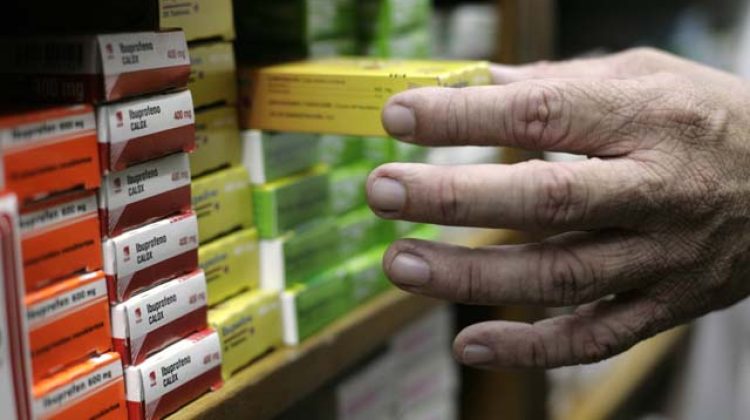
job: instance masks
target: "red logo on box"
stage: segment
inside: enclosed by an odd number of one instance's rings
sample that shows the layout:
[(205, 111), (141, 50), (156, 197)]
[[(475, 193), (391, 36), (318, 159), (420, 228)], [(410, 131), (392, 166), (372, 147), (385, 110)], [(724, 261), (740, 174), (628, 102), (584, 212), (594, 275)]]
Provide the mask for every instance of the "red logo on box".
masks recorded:
[(123, 127), (124, 124), (122, 111), (116, 111), (115, 116), (117, 121), (116, 124), (117, 127)]
[(156, 378), (156, 373), (155, 371), (151, 371), (149, 374), (150, 383), (150, 387), (154, 387), (157, 385)]
[(142, 321), (142, 313), (141, 308), (137, 308), (135, 309), (136, 323), (141, 323)]
[(124, 255), (124, 261), (127, 262), (130, 260), (130, 251), (129, 246), (125, 246), (123, 249)]

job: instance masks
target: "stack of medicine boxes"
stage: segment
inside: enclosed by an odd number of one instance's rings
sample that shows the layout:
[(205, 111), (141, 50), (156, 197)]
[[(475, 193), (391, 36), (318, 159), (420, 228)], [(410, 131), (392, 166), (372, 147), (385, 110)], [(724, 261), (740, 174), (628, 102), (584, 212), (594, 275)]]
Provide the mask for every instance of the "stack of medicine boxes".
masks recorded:
[(194, 28), (186, 21), (184, 27), (188, 38), (192, 69), (189, 87), (192, 93), (196, 111), (196, 151), (189, 157), (193, 176), (192, 191), (192, 207), (197, 216), (200, 242), (199, 263), (206, 276), (209, 313), (209, 323), (219, 334), (222, 351), (222, 373), (225, 378), (269, 350), (281, 344), (281, 316), (278, 292), (259, 290), (259, 272), (260, 268), (258, 234), (253, 220), (249, 174), (241, 164), (241, 149), (236, 107), (237, 103), (236, 71), (233, 48), (234, 26), (231, 0), (204, 2), (202, 11), (212, 7), (211, 19)]
[[(0, 133), (4, 188), (17, 194), (20, 211), (21, 243), (24, 281), (26, 322), (29, 353), (24, 364), (31, 367), (31, 389), (22, 390), (31, 396), (31, 416), (38, 417), (91, 416), (106, 408), (123, 419), (126, 415), (123, 375), (118, 355), (111, 352), (109, 310), (106, 279), (102, 270), (102, 252), (96, 196), (100, 183), (100, 174), (94, 109), (89, 105), (48, 107), (7, 113), (0, 117)], [(86, 384), (97, 373), (107, 372), (100, 381), (83, 389), (73, 386), (82, 383)], [(20, 48), (20, 43), (12, 41), (13, 48)]]

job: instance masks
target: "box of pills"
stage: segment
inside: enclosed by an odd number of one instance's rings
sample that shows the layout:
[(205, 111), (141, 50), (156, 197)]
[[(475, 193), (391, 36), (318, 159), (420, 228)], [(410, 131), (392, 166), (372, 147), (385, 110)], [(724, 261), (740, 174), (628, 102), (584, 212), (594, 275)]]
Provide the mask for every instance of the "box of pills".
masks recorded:
[(218, 38), (228, 41), (233, 40), (235, 36), (232, 1), (228, 0), (159, 0), (160, 14), (160, 28), (182, 28), (185, 32), (186, 40), (191, 41)]
[(311, 279), (314, 275), (335, 264), (340, 260), (339, 253), (339, 236), (337, 219), (327, 218), (308, 223), (273, 239), (261, 239), (260, 246), (261, 288), (269, 290), (281, 290), (296, 283), (303, 283)]
[(119, 172), (111, 172), (105, 175), (99, 195), (99, 203), (101, 210), (102, 231), (105, 236), (115, 236), (125, 231), (177, 213), (190, 210), (191, 206), (191, 179), (188, 155), (184, 152), (137, 164)]
[(337, 419), (342, 420), (377, 419), (392, 418), (396, 396), (392, 384), (393, 378), (398, 376), (392, 365), (390, 354), (386, 352), (359, 369), (336, 385), (336, 393)]
[(313, 220), (324, 217), (329, 213), (329, 168), (321, 165), (303, 173), (269, 183), (253, 187), (253, 208), (256, 222), (261, 238), (275, 238), (287, 231)]
[(221, 348), (218, 334), (211, 330), (204, 330), (175, 343), (150, 357), (140, 364), (126, 368), (125, 372), (126, 384), (126, 396), (130, 420), (142, 420), (161, 419), (209, 390), (220, 387), (222, 382), (221, 369)]
[(253, 228), (237, 231), (200, 246), (199, 251), (199, 265), (205, 273), (207, 285), (209, 306), (215, 305), (245, 290), (256, 289), (260, 282), (260, 255), (257, 231)]
[(26, 312), (29, 331), (30, 351), (33, 368), (33, 378), (35, 383), (43, 378), (61, 370), (65, 367), (79, 362), (94, 354), (100, 354), (111, 350), (109, 309), (106, 280), (103, 272), (99, 271), (74, 277), (26, 296)]
[(209, 321), (212, 327), (218, 332), (222, 346), (222, 371), (224, 379), (228, 379), (231, 375), (254, 360), (282, 343), (282, 328), (280, 299), (278, 291), (270, 291), (258, 290), (244, 293), (228, 300), (209, 311)]
[(387, 247), (383, 246), (377, 246), (372, 249), (349, 260), (343, 264), (347, 272), (347, 278), (349, 282), (350, 299), (353, 306), (359, 305), (389, 288), (390, 284), (386, 278), (382, 266), (382, 259)]
[(235, 11), (238, 39), (243, 42), (256, 42), (261, 39), (270, 44), (303, 45), (315, 40), (341, 37), (354, 38), (355, 33), (356, 13), (354, 0), (333, 0), (329, 1), (307, 0), (293, 0), (279, 3), (237, 2)]
[(160, 94), (123, 102), (104, 105), (97, 108), (97, 124), (102, 166), (105, 171), (120, 171), (135, 164), (177, 152), (189, 152), (194, 149), (195, 141), (194, 113), (191, 95), (189, 89), (173, 93)]
[(432, 55), (430, 26), (428, 26), (414, 28), (406, 32), (375, 37), (364, 42), (364, 53), (370, 57), (421, 59), (427, 59)]
[(411, 88), (432, 86), (457, 87), (490, 84), (491, 78), (487, 62), (386, 60), (355, 58), (329, 58), (276, 65), (254, 70), (241, 70), (240, 78), (250, 78), (251, 82), (242, 85), (241, 95), (248, 95), (247, 101), (243, 99), (240, 103), (250, 107), (241, 109), (241, 126), (263, 130), (279, 130), (351, 135), (373, 136), (386, 135), (380, 120), (381, 109), (392, 95)]
[(297, 284), (281, 293), (282, 314), (284, 333), (284, 342), (288, 345), (296, 345), (316, 332), (320, 330), (347, 312), (351, 306), (349, 296), (349, 287), (346, 270), (339, 267), (335, 267), (320, 274), (305, 284)]
[(264, 132), (256, 130), (247, 130), (242, 132), (243, 156), (243, 163), (250, 174), (251, 181), (255, 186), (275, 181), (284, 177), (296, 174), (311, 168), (322, 161), (319, 146), (320, 137), (314, 134), (299, 133)]
[(338, 232), (340, 237), (339, 242), (339, 259), (343, 261), (360, 254), (379, 244), (385, 244), (395, 239), (395, 233), (393, 221), (379, 218), (367, 207), (363, 207), (345, 214), (337, 219)]
[(96, 195), (93, 191), (26, 207), (20, 216), (25, 284), (27, 292), (36, 291), (58, 280), (76, 273), (99, 270), (102, 266), (101, 237)]
[(219, 106), (196, 111), (196, 129), (195, 138), (196, 146), (194, 151), (190, 155), (191, 176), (196, 177), (207, 172), (241, 164), (242, 150), (236, 108), (227, 106)]
[(33, 414), (35, 419), (123, 419), (128, 417), (127, 406), (125, 402), (125, 389), (122, 366), (117, 353), (106, 353), (99, 356), (86, 360), (42, 381), (34, 386)]
[(248, 174), (244, 167), (238, 166), (212, 173), (194, 180), (192, 184), (192, 207), (198, 218), (200, 242), (207, 242), (221, 235), (237, 229), (252, 227), (253, 222), (252, 201), (252, 193)]
[(111, 311), (112, 339), (115, 350), (121, 355), (124, 365), (139, 364), (150, 355), (191, 334), (207, 328), (207, 313), (206, 280), (202, 270), (197, 271), (170, 281), (138, 294), (124, 302), (113, 307)]
[(75, 190), (93, 190), (100, 186), (98, 153), (96, 143), (96, 123), (93, 109), (89, 106), (79, 105), (73, 106), (0, 114), (0, 155), (3, 159), (0, 163), (0, 187), (15, 192), (22, 207), (27, 203)]
[(237, 101), (237, 87), (236, 68), (232, 42), (199, 43), (189, 47), (191, 63), (191, 73), (188, 87), (192, 94), (195, 108), (218, 104), (229, 105), (235, 105)]
[(198, 232), (197, 219), (194, 213), (188, 212), (129, 231), (105, 241), (103, 245), (104, 268), (109, 284), (110, 302), (123, 302), (136, 292), (153, 286), (171, 278), (191, 272), (198, 268)]
[(13, 100), (44, 102), (71, 103), (112, 101), (186, 86), (190, 71), (190, 62), (184, 33), (180, 29), (161, 32), (141, 32), (88, 35), (73, 35), (5, 38), (0, 41), (0, 48), (5, 58), (0, 61), (0, 86)]
[(366, 191), (365, 186), (372, 166), (368, 162), (363, 161), (338, 168), (337, 168), (330, 173), (329, 183), (330, 199), (330, 209), (333, 215), (341, 215), (362, 206), (366, 205)]
[(321, 161), (326, 164), (332, 167), (342, 166), (362, 160), (364, 157), (364, 150), (362, 137), (354, 136), (333, 135), (329, 134), (320, 136), (320, 147)]
[(359, 0), (358, 5), (358, 19), (362, 24), (360, 29), (366, 39), (379, 38), (390, 38), (397, 34), (423, 27), (429, 27), (430, 18), (432, 10), (432, 2), (428, 0)]
[(0, 335), (0, 406), (9, 417), (21, 420), (31, 419), (30, 407), (31, 369), (28, 347), (28, 338), (24, 302), (24, 294), (19, 225), (18, 224), (18, 204), (15, 195), (8, 193), (0, 194), (0, 274)]

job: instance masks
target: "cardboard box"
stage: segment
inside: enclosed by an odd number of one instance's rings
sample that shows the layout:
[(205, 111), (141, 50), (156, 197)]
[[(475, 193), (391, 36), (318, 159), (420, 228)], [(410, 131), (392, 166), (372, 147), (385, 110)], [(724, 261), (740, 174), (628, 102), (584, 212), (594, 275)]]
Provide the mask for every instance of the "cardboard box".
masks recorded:
[(107, 284), (103, 271), (99, 271), (73, 277), (60, 283), (26, 296), (26, 312), (29, 331), (30, 351), (33, 369), (33, 378), (36, 384), (43, 378), (60, 371), (66, 367), (84, 360), (92, 355), (105, 353), (111, 349), (109, 307), (107, 296)]
[(194, 109), (189, 89), (173, 93), (154, 95), (125, 102), (104, 105), (97, 108), (97, 124), (102, 166), (105, 171), (121, 171), (132, 165), (174, 153), (193, 151), (195, 144)]
[(102, 233), (107, 236), (115, 236), (126, 230), (138, 227), (174, 214), (190, 210), (191, 206), (191, 179), (188, 155), (184, 153), (179, 153), (138, 164), (118, 172), (111, 172), (104, 177), (99, 203), (101, 209)]
[(243, 163), (249, 172), (251, 181), (255, 185), (260, 185), (302, 172), (313, 167), (322, 161), (319, 148), (320, 137), (314, 134), (299, 133), (263, 132), (256, 130), (247, 130), (242, 132), (243, 152)]
[(147, 94), (185, 86), (189, 77), (190, 67), (188, 52), (184, 33), (178, 30), (159, 32), (141, 32), (88, 35), (78, 35), (5, 38), (0, 41), (0, 47), (6, 58), (0, 61), (0, 85), (10, 98), (25, 102), (87, 103), (118, 100), (129, 97)]
[(365, 40), (376, 38), (390, 38), (397, 34), (407, 32), (419, 28), (425, 28), (429, 27), (432, 10), (432, 2), (428, 0), (361, 0), (357, 2), (358, 8), (358, 18), (361, 23), (360, 28)]
[(343, 315), (350, 309), (349, 290), (346, 270), (337, 267), (322, 273), (307, 283), (295, 285), (283, 292), (281, 297), (284, 332), (284, 342), (288, 345), (296, 345)]
[(355, 0), (332, 0), (328, 1), (306, 0), (295, 0), (281, 3), (235, 2), (235, 11), (238, 39), (243, 42), (256, 42), (260, 40), (273, 44), (303, 45), (318, 39), (327, 39), (345, 36), (354, 39), (356, 18)]
[(135, 295), (126, 301), (113, 307), (111, 311), (113, 345), (116, 351), (121, 355), (124, 365), (139, 364), (150, 355), (191, 334), (207, 328), (207, 306), (206, 279), (203, 271), (199, 270)]
[(338, 168), (332, 171), (329, 178), (330, 182), (329, 188), (330, 194), (330, 209), (332, 214), (341, 215), (362, 206), (366, 205), (366, 183), (372, 166), (367, 162), (363, 161)]
[(382, 259), (386, 250), (386, 246), (377, 246), (372, 249), (349, 260), (343, 264), (347, 273), (347, 278), (349, 282), (350, 296), (351, 304), (356, 307), (360, 305), (384, 291), (389, 289), (391, 285), (385, 276), (382, 266)]
[(491, 80), (489, 65), (485, 62), (447, 61), (420, 61), (398, 60), (390, 61), (356, 58), (331, 58), (284, 64), (267, 67), (255, 71), (241, 70), (240, 77), (252, 79), (248, 90), (243, 84), (241, 94), (250, 96), (248, 101), (241, 101), (244, 107), (245, 102), (251, 107), (241, 109), (241, 126), (263, 130), (278, 130), (350, 135), (377, 136), (386, 135), (381, 123), (381, 109), (392, 95), (411, 88), (433, 86), (457, 87), (489, 84)]
[(273, 348), (282, 344), (282, 328), (280, 299), (278, 291), (267, 291), (259, 290), (244, 293), (225, 302), (209, 311), (209, 321), (212, 327), (218, 332), (222, 346), (222, 373), (225, 380), (229, 379), (233, 374)]
[(417, 27), (407, 32), (376, 37), (366, 41), (363, 49), (363, 53), (370, 57), (413, 59), (428, 59), (432, 54), (431, 34), (429, 24), (422, 27)]
[(448, 306), (446, 305), (432, 311), (407, 325), (390, 339), (390, 347), (395, 367), (399, 369), (406, 369), (411, 366), (416, 366), (419, 361), (425, 360), (435, 353), (445, 353), (450, 354), (452, 350), (452, 342), (456, 332), (453, 321), (453, 314)]
[(188, 212), (123, 233), (120, 235), (106, 240), (103, 245), (104, 269), (107, 276), (110, 302), (122, 302), (138, 291), (151, 287), (177, 276), (191, 272), (198, 268), (198, 232), (197, 219), (194, 213)]
[(329, 169), (324, 166), (317, 166), (310, 171), (262, 185), (253, 187), (253, 209), (260, 236), (264, 239), (277, 237), (287, 231), (311, 221), (327, 216), (329, 212)]
[(370, 249), (379, 244), (386, 244), (395, 239), (395, 233), (393, 221), (379, 218), (367, 207), (362, 207), (337, 218), (338, 233), (340, 237), (339, 242), (339, 260), (345, 261)]
[(265, 64), (273, 64), (306, 59), (340, 57), (351, 57), (359, 54), (359, 48), (356, 37), (346, 34), (332, 38), (317, 39), (302, 43), (268, 42), (260, 42), (256, 39), (251, 42), (238, 41), (235, 45), (235, 54), (238, 62), (252, 65)]
[(253, 223), (252, 200), (252, 192), (247, 171), (243, 167), (239, 166), (212, 173), (194, 180), (192, 184), (192, 206), (198, 218), (200, 242), (207, 242), (221, 235), (238, 229), (251, 227)]
[(191, 62), (191, 73), (188, 87), (192, 94), (195, 108), (219, 104), (228, 105), (235, 105), (237, 101), (237, 84), (235, 60), (232, 42), (216, 42), (191, 45), (189, 49)]
[(405, 418), (406, 414), (423, 406), (431, 404), (436, 400), (451, 400), (457, 398), (457, 390), (459, 379), (458, 366), (449, 352), (441, 352), (434, 354), (427, 358), (420, 359), (418, 363), (413, 364), (409, 368), (397, 367), (399, 374), (399, 381), (394, 382), (396, 397), (396, 418)]
[(200, 246), (199, 251), (199, 262), (201, 269), (205, 271), (208, 293), (208, 302), (209, 306), (215, 305), (243, 291), (258, 288), (260, 281), (260, 254), (257, 230), (253, 229), (243, 229)]
[(31, 370), (28, 346), (28, 331), (24, 309), (24, 294), (19, 225), (18, 224), (18, 204), (15, 195), (5, 193), (0, 195), (0, 274), (0, 344), (0, 407), (3, 407), (4, 413), (12, 418), (26, 420), (31, 418), (31, 394)]
[(364, 146), (362, 137), (355, 136), (329, 135), (320, 135), (320, 145), (321, 161), (326, 164), (332, 167), (342, 166), (362, 160), (364, 157)]
[(28, 203), (75, 190), (93, 190), (100, 186), (98, 153), (96, 143), (96, 123), (93, 110), (90, 106), (79, 105), (74, 106), (25, 111), (0, 115), (0, 154), (2, 158), (0, 165), (0, 187), (15, 192), (22, 207)]
[(125, 399), (125, 389), (122, 366), (117, 353), (106, 353), (73, 366), (35, 385), (34, 389), (33, 414), (35, 419), (96, 419), (100, 418), (117, 419), (127, 418), (128, 414)]
[(232, 41), (235, 36), (232, 0), (160, 0), (160, 28), (182, 28), (188, 41), (211, 39), (219, 37), (226, 41)]
[(196, 148), (190, 156), (191, 175), (195, 177), (211, 171), (237, 165), (241, 163), (242, 149), (236, 108), (227, 106), (219, 106), (196, 111), (196, 131), (195, 136)]
[(260, 246), (261, 288), (268, 290), (282, 290), (286, 287), (298, 283), (304, 283), (323, 270), (340, 262), (338, 225), (335, 219), (330, 218), (315, 221), (288, 232), (279, 237), (271, 239), (261, 239)]
[(126, 385), (126, 396), (130, 420), (140, 420), (161, 419), (211, 389), (218, 388), (222, 384), (221, 369), (221, 348), (218, 334), (211, 330), (204, 330), (174, 344), (147, 359), (141, 364), (125, 369)]
[(56, 281), (77, 273), (102, 269), (101, 233), (95, 192), (91, 192), (28, 207), (20, 217), (25, 284), (27, 292), (36, 291)]

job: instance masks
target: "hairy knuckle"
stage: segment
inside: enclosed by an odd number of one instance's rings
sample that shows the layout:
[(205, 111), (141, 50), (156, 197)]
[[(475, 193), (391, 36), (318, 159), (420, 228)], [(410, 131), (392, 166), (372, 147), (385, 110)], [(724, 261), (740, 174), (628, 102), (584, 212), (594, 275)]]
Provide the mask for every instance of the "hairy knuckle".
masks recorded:
[(540, 334), (532, 333), (529, 338), (528, 346), (528, 350), (521, 355), (525, 359), (523, 364), (528, 366), (539, 367), (547, 367), (549, 363), (550, 359), (547, 346), (544, 337)]

